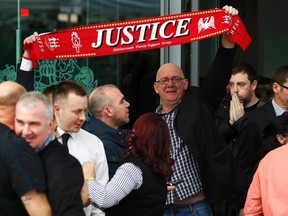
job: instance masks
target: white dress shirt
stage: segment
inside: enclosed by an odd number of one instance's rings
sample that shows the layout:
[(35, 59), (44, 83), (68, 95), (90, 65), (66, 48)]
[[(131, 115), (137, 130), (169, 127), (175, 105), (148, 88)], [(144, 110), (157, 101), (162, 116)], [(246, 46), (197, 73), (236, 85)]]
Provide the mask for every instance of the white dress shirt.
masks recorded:
[(286, 110), (281, 107), (276, 103), (274, 99), (272, 99), (272, 105), (274, 109), (276, 116), (281, 116)]
[[(68, 141), (67, 146), (68, 144), (69, 153), (79, 160), (81, 164), (85, 162), (90, 161), (94, 163), (96, 172), (96, 181), (100, 184), (104, 186), (106, 185), (109, 179), (108, 172), (108, 166), (105, 153), (103, 144), (101, 140), (96, 136), (80, 128), (80, 131), (76, 133), (69, 133), (71, 136)], [(86, 216), (103, 216), (106, 214), (100, 210), (92, 205), (90, 205), (84, 209)], [(57, 127), (57, 130), (60, 136), (65, 132), (61, 128)], [(62, 138), (60, 137), (58, 139), (62, 144)]]

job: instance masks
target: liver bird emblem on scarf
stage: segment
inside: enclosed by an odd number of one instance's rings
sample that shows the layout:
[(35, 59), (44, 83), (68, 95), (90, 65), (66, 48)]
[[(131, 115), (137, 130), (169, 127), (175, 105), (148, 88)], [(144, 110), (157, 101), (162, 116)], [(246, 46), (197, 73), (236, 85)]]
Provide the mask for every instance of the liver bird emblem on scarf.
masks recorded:
[(198, 22), (198, 35), (202, 30), (206, 30), (212, 28), (216, 29), (215, 24), (215, 19), (212, 15), (211, 17), (205, 17), (203, 22), (203, 18), (201, 17)]

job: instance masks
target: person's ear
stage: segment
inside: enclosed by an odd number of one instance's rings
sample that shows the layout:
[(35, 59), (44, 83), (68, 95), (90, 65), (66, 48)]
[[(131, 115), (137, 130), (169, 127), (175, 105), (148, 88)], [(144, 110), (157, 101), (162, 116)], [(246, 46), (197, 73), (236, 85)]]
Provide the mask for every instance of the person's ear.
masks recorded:
[(183, 81), (184, 83), (184, 87), (186, 91), (189, 85), (188, 79), (185, 78)]
[(54, 104), (54, 114), (55, 116), (59, 116), (60, 114), (60, 106), (58, 104)]
[(258, 82), (259, 81), (255, 80), (251, 83), (251, 87), (253, 91), (257, 88)]
[(154, 90), (158, 95), (159, 90), (158, 92), (158, 85), (155, 81), (154, 86)]
[(280, 134), (278, 134), (277, 133), (276, 138), (281, 145), (287, 144), (286, 143), (286, 139), (288, 139), (284, 136)]
[(280, 91), (280, 87), (278, 83), (274, 82), (272, 85), (272, 89), (274, 93), (278, 93)]
[(104, 107), (102, 111), (104, 114), (104, 115), (109, 116), (113, 115), (112, 114), (112, 113), (109, 107), (107, 106), (105, 107)]

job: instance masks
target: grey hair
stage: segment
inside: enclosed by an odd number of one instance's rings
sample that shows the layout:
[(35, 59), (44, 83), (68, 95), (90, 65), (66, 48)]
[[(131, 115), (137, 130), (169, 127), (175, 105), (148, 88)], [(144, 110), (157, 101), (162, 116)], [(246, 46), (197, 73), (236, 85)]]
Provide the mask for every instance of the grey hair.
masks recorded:
[(47, 120), (49, 121), (53, 119), (53, 108), (52, 101), (45, 95), (41, 92), (37, 91), (29, 91), (31, 92), (27, 92), (22, 95), (17, 103), (17, 104), (20, 103), (27, 108), (33, 108), (40, 102), (42, 102), (46, 108), (46, 112)]

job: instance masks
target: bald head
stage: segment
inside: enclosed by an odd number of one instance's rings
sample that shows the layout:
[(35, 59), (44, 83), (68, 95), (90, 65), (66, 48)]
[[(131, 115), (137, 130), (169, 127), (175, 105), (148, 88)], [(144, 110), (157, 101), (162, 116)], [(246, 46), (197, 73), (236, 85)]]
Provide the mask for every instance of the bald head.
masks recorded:
[(89, 110), (92, 115), (96, 118), (100, 120), (111, 127), (117, 129), (121, 126), (129, 122), (130, 121), (129, 116), (129, 108), (130, 104), (126, 100), (124, 96), (117, 86), (111, 84), (107, 84), (98, 87), (91, 92), (89, 99)]
[(11, 81), (5, 81), (1, 83), (0, 84), (0, 122), (6, 125), (12, 129), (14, 129), (15, 109), (16, 104), (19, 99), (26, 91), (26, 89), (21, 85), (15, 82)]
[(154, 89), (155, 91), (160, 97), (162, 105), (162, 112), (170, 112), (182, 99), (186, 90), (187, 89), (189, 84), (187, 79), (185, 79), (184, 74), (182, 70), (178, 65), (171, 63), (166, 63), (159, 68), (157, 72), (156, 78), (156, 82), (154, 84)]
[(162, 78), (162, 77), (166, 77), (166, 76), (168, 77), (173, 75), (174, 76), (184, 77), (184, 74), (182, 70), (178, 65), (171, 63), (167, 63), (163, 65), (158, 69), (156, 76), (156, 80), (158, 80)]
[(18, 100), (21, 96), (23, 94), (26, 92), (26, 89), (21, 85), (15, 82), (11, 81), (5, 81), (1, 83), (0, 84), (0, 106), (14, 105), (15, 106)]
[(101, 113), (104, 106), (108, 104), (111, 104), (112, 100), (111, 95), (110, 95), (113, 90), (119, 91), (119, 90), (116, 85), (110, 84), (107, 84), (100, 86), (95, 89), (90, 93), (88, 106), (89, 108), (90, 113), (95, 117), (100, 118), (102, 114)]

